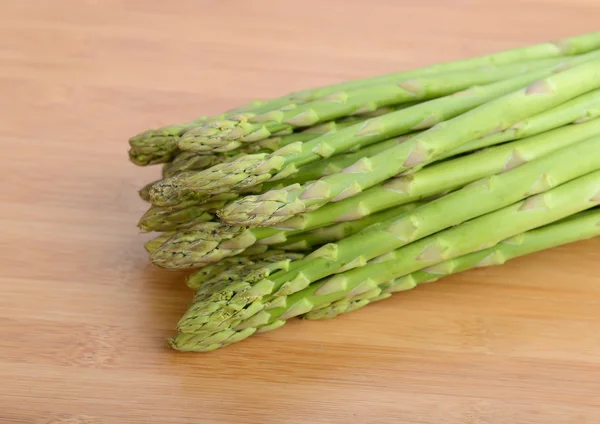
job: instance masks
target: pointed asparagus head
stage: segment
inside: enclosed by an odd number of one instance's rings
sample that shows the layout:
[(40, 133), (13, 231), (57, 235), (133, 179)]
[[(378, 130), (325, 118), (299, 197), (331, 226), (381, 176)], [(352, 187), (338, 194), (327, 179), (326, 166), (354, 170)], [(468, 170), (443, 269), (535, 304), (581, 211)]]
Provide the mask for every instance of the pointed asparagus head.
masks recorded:
[(151, 262), (160, 267), (174, 269), (199, 268), (206, 264), (215, 262), (223, 258), (241, 253), (246, 248), (254, 244), (256, 238), (243, 227), (234, 227), (214, 222), (201, 223), (192, 229), (178, 232), (165, 241), (151, 256)]

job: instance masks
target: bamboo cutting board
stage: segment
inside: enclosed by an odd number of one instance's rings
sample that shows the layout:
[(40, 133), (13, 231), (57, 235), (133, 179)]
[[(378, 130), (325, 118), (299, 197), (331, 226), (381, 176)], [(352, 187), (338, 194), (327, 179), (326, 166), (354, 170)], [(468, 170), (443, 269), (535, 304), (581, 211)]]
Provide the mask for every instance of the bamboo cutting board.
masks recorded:
[(397, 296), (334, 320), (319, 322), (291, 322), (283, 328), (209, 354), (183, 354), (169, 350), (165, 343), (192, 295), (182, 284), (183, 274), (150, 267), (135, 223), (146, 207), (135, 191), (159, 175), (159, 168), (138, 168), (127, 161), (127, 138), (141, 130), (219, 112), (260, 97), (278, 96), (293, 90), (471, 56), (597, 30), (600, 4), (597, 0), (468, 0), (276, 1), (20, 0), (0, 1), (0, 130), (2, 186), (0, 190), (0, 424), (218, 423), (285, 424), (326, 423), (479, 424), (598, 424), (600, 413), (600, 238), (516, 259), (503, 266), (472, 271)]

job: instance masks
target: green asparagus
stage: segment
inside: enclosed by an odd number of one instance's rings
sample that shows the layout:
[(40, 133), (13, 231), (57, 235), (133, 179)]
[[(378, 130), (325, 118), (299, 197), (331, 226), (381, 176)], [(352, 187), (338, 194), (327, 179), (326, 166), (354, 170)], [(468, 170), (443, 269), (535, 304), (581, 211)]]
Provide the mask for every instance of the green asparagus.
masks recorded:
[[(169, 162), (178, 151), (177, 143), (181, 135), (193, 128), (208, 122), (219, 119), (234, 118), (239, 115), (243, 115), (247, 113), (263, 113), (271, 110), (275, 110), (282, 106), (291, 104), (281, 99), (274, 99), (265, 101), (254, 101), (249, 104), (217, 116), (211, 117), (204, 116), (186, 123), (166, 126), (156, 129), (147, 130), (134, 136), (129, 139), (130, 150), (129, 151), (129, 158), (135, 165), (144, 166)], [(240, 144), (233, 142), (223, 148), (234, 148)]]
[[(160, 247), (152, 253), (151, 260), (156, 266), (173, 269), (198, 268), (238, 254), (256, 243), (258, 234), (259, 238), (262, 232), (242, 227), (232, 227), (212, 222), (201, 223), (189, 230), (176, 233), (161, 243)], [(385, 220), (414, 209), (424, 203), (414, 202), (371, 215), (360, 220), (346, 223), (341, 223), (329, 230), (329, 237), (337, 241), (336, 235), (342, 238), (346, 235), (353, 234), (372, 224)], [(276, 244), (286, 239), (284, 233), (279, 233), (283, 238), (278, 235), (271, 237), (262, 237), (261, 243), (267, 245)], [(328, 236), (326, 234), (322, 234), (323, 239)]]
[[(596, 171), (546, 192), (464, 223), (409, 245), (392, 253), (385, 261), (374, 263), (340, 274), (308, 287), (292, 295), (283, 296), (257, 312), (218, 331), (201, 331), (179, 334), (171, 342), (172, 347), (183, 350), (208, 351), (223, 347), (248, 337), (257, 331), (267, 331), (282, 327), (287, 319), (307, 313), (323, 305), (330, 304), (347, 296), (354, 296), (375, 290), (382, 285), (386, 286), (389, 280), (408, 276), (407, 281), (398, 281), (385, 289), (392, 291), (406, 289), (415, 284), (409, 275), (422, 269), (439, 273), (452, 271), (453, 259), (491, 248), (504, 240), (506, 245), (517, 244), (526, 238), (518, 234), (558, 221), (582, 211), (592, 208), (600, 203), (600, 171)], [(587, 238), (597, 235), (599, 223), (597, 211), (583, 218), (593, 217), (583, 225), (587, 229), (579, 229)], [(560, 237), (569, 240), (572, 236), (564, 227), (549, 238)], [(486, 255), (481, 260), (493, 262), (495, 258)], [(556, 224), (561, 226), (575, 221), (565, 220)], [(538, 246), (547, 244), (538, 239)], [(544, 232), (543, 226), (537, 231)]]
[(336, 121), (331, 121), (323, 123), (307, 128), (300, 132), (272, 137), (255, 143), (245, 143), (237, 149), (226, 152), (219, 152), (207, 154), (203, 152), (182, 151), (176, 154), (172, 162), (166, 163), (163, 168), (163, 177), (169, 177), (184, 171), (197, 171), (209, 168), (215, 165), (232, 161), (246, 154), (259, 153), (269, 153), (296, 142), (304, 142), (309, 141), (321, 135), (334, 133), (339, 130), (364, 121), (370, 118), (379, 116), (400, 109), (399, 107), (383, 107), (372, 112), (343, 118)]
[[(405, 136), (390, 139), (361, 148), (358, 145), (354, 151), (325, 159), (309, 164), (299, 169), (294, 175), (289, 178), (276, 181), (266, 182), (247, 189), (244, 193), (261, 193), (265, 191), (282, 188), (294, 184), (300, 184), (314, 180), (326, 175), (338, 172), (363, 157), (366, 157), (383, 152), (397, 144), (405, 142), (407, 138), (413, 135), (409, 134)], [(179, 192), (176, 197), (170, 197), (166, 202), (164, 198), (153, 196), (154, 189), (150, 188), (149, 194), (151, 202), (158, 206), (166, 206), (171, 207), (192, 200), (200, 195), (202, 199), (205, 195), (197, 191), (187, 189)], [(154, 183), (157, 187), (165, 184), (165, 180)], [(212, 196), (220, 196), (224, 193), (211, 195)]]
[(489, 133), (503, 130), (528, 117), (557, 106), (569, 100), (600, 87), (600, 60), (597, 59), (574, 67), (533, 83), (525, 88), (491, 101), (417, 135), (406, 142), (386, 151), (368, 158), (363, 158), (340, 172), (293, 190), (267, 192), (258, 196), (248, 196), (231, 204), (218, 214), (222, 221), (233, 225), (269, 225), (286, 220), (294, 215), (317, 209), (327, 203), (338, 201), (355, 195), (410, 168), (419, 168), (465, 143)]
[(196, 205), (177, 210), (171, 210), (168, 208), (153, 206), (148, 209), (141, 218), (137, 226), (144, 232), (158, 231), (160, 232), (186, 229), (205, 222), (212, 221), (215, 216), (207, 211), (203, 205)]
[(400, 104), (417, 100), (428, 100), (448, 95), (465, 89), (473, 85), (486, 84), (506, 79), (536, 69), (541, 69), (559, 64), (559, 59), (543, 59), (545, 60), (495, 67), (477, 68), (470, 70), (411, 79), (401, 76), (397, 79), (380, 85), (371, 85), (354, 90), (337, 92), (312, 102), (306, 103), (290, 110), (278, 110), (252, 116), (244, 116), (237, 120), (232, 119), (207, 122), (185, 133), (178, 142), (178, 147), (183, 150), (199, 151), (210, 150), (235, 142), (255, 142), (268, 138), (275, 132), (310, 126), (345, 116), (372, 111), (379, 107)]
[[(532, 137), (498, 146), (463, 157), (431, 165), (413, 174), (397, 177), (357, 195), (339, 202), (329, 204), (315, 211), (298, 216), (272, 227), (251, 228), (245, 231), (232, 251), (255, 243), (268, 244), (285, 243), (296, 236), (301, 237), (308, 231), (317, 229), (333, 223), (353, 221), (383, 210), (454, 190), (481, 178), (505, 171), (596, 135), (600, 135), (600, 118), (582, 124), (570, 125)], [(192, 231), (175, 234), (152, 258), (155, 264), (168, 268), (196, 267), (207, 262), (202, 256), (210, 251), (204, 246), (200, 237), (196, 237)], [(223, 240), (231, 241), (238, 232), (238, 227), (231, 227), (224, 224), (217, 229), (213, 225), (211, 229), (218, 232)], [(218, 249), (225, 255), (225, 251), (220, 245)], [(228, 236), (229, 231), (234, 235)]]
[(239, 279), (246, 279), (259, 280), (278, 270), (284, 270), (289, 268), (289, 264), (293, 261), (302, 259), (304, 254), (296, 252), (286, 252), (273, 249), (261, 254), (246, 257), (242, 256), (238, 257), (226, 258), (224, 262), (231, 264), (226, 270), (222, 271), (215, 275), (213, 272), (206, 272), (204, 268), (197, 271), (188, 277), (187, 284), (189, 288), (195, 288), (197, 297), (203, 297), (207, 293), (211, 292), (215, 288)]
[(255, 271), (268, 274), (268, 271), (264, 268), (270, 268), (272, 263), (279, 262), (283, 259), (298, 260), (303, 258), (304, 254), (296, 252), (286, 252), (281, 250), (271, 249), (267, 249), (262, 253), (246, 256), (242, 255), (225, 258), (220, 261), (197, 270), (189, 276), (186, 281), (188, 287), (196, 291), (201, 289), (206, 291), (206, 287), (215, 284), (215, 282), (227, 279), (233, 281), (242, 277), (242, 275), (246, 276)]
[(255, 101), (217, 115), (146, 131), (129, 139), (129, 159), (138, 165), (162, 164), (162, 178), (139, 189), (139, 196), (150, 204), (137, 225), (144, 232), (161, 232), (143, 244), (153, 263), (166, 269), (197, 269), (185, 280), (193, 292), (193, 302), (177, 324), (177, 334), (169, 342), (174, 349), (185, 351), (209, 351), (240, 341), (255, 333), (275, 330), (294, 317), (312, 320), (332, 318), (442, 277), (476, 267), (500, 264), (513, 257), (600, 235), (600, 31), (539, 45), (529, 46), (483, 56), (299, 91), (281, 97)]
[(232, 320), (240, 320), (252, 315), (279, 297), (292, 294), (303, 289), (312, 283), (329, 275), (365, 265), (367, 261), (440, 231), (506, 206), (596, 170), (600, 168), (600, 155), (596, 154), (600, 146), (600, 135), (559, 150), (498, 175), (492, 175), (426, 204), (412, 211), (369, 228), (355, 235), (322, 247), (305, 258), (290, 265), (290, 271), (276, 273), (254, 284), (241, 281), (194, 304), (182, 318), (179, 325), (180, 331), (189, 333), (201, 330), (218, 329), (227, 325)]
[(554, 129), (571, 123), (578, 124), (583, 123), (600, 117), (600, 89), (597, 89), (564, 103), (557, 107), (541, 113), (519, 122), (504, 130), (464, 144), (446, 154), (440, 156), (437, 160), (442, 160), (449, 157), (510, 141), (519, 139)]
[(344, 298), (318, 309), (314, 309), (300, 317), (304, 319), (316, 320), (333, 318), (341, 314), (353, 311), (363, 307), (370, 303), (390, 297), (392, 293), (409, 290), (423, 283), (434, 282), (444, 277), (478, 267), (484, 267), (504, 264), (508, 260), (542, 250), (551, 248), (561, 245), (600, 236), (600, 208), (596, 207), (590, 210), (581, 212), (552, 224), (541, 227), (504, 240), (490, 248), (478, 251), (428, 267), (382, 284), (375, 289), (358, 295)]
[[(153, 197), (157, 203), (177, 200), (180, 194), (189, 190), (210, 193), (241, 191), (268, 180), (282, 179), (293, 175), (301, 166), (345, 151), (357, 144), (366, 145), (409, 132), (430, 127), (441, 122), (455, 117), (496, 98), (528, 85), (545, 76), (552, 74), (552, 70), (539, 70), (504, 81), (480, 87), (475, 87), (462, 93), (422, 103), (412, 107), (371, 119), (360, 125), (352, 126), (330, 135), (324, 135), (306, 143), (289, 145), (269, 155), (259, 154), (246, 156), (230, 163), (219, 165), (201, 172), (182, 173), (172, 178), (166, 179), (153, 187)], [(600, 53), (592, 53), (582, 57), (570, 58), (567, 63), (576, 64), (600, 57)]]

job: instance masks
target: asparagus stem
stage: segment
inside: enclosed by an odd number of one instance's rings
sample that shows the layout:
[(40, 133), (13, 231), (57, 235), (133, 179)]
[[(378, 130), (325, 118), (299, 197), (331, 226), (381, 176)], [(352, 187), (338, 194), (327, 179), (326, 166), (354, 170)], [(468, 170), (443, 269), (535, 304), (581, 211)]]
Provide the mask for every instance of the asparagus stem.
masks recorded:
[[(505, 130), (464, 144), (447, 154), (443, 155), (438, 160), (446, 159), (448, 157), (475, 150), (541, 133), (571, 123), (582, 123), (600, 116), (600, 90), (596, 90), (578, 97), (557, 107), (534, 116), (518, 123)], [(166, 176), (170, 176), (185, 170), (199, 170), (200, 167), (194, 168), (194, 158), (201, 158), (205, 157), (192, 152), (181, 152), (176, 159), (182, 157), (181, 161), (188, 160), (193, 163), (189, 165), (181, 164), (179, 171), (174, 164), (173, 172)], [(159, 181), (155, 181), (144, 187), (140, 192), (140, 196), (146, 201), (150, 201), (149, 189)], [(293, 182), (293, 177), (281, 181), (283, 186)], [(333, 126), (329, 123), (318, 127), (323, 128), (329, 128)], [(301, 171), (311, 165), (299, 169)], [(322, 131), (321, 135), (328, 131)]]
[(217, 330), (228, 326), (230, 322), (243, 320), (253, 315), (282, 296), (290, 295), (329, 275), (365, 265), (370, 260), (456, 225), (515, 203), (596, 170), (600, 168), (600, 157), (597, 153), (600, 146), (600, 135), (556, 151), (498, 175), (485, 178), (424, 205), (414, 210), (337, 242), (323, 246), (302, 260), (292, 263), (289, 271), (276, 273), (256, 283), (241, 281), (194, 304), (179, 322), (180, 332), (192, 333), (202, 330)]
[[(516, 204), (480, 217), (459, 226), (421, 240), (390, 253), (366, 265), (324, 280), (314, 285), (304, 293), (296, 293), (287, 299), (289, 307), (293, 305), (297, 300), (304, 299), (301, 294), (319, 297), (318, 303), (327, 302), (327, 298), (337, 300), (349, 293), (365, 293), (372, 289), (383, 288), (388, 292), (400, 291), (416, 286), (410, 275), (422, 269), (425, 275), (445, 275), (454, 271), (456, 263), (452, 260), (466, 254), (472, 254), (485, 264), (502, 263), (502, 256), (489, 256), (489, 249), (501, 242), (507, 245), (523, 243), (518, 234), (564, 218), (593, 207), (600, 203), (600, 170)], [(598, 224), (598, 210), (593, 213), (593, 223)], [(486, 254), (482, 254), (480, 250), (487, 250)], [(330, 292), (335, 287), (340, 289)], [(566, 238), (570, 235), (562, 233)], [(511, 247), (505, 249), (510, 251)]]
[[(291, 107), (303, 101), (310, 101), (340, 91), (397, 79), (399, 75), (404, 75), (405, 78), (464, 70), (482, 66), (509, 64), (539, 59), (552, 58), (580, 54), (600, 48), (600, 33), (590, 33), (562, 39), (554, 42), (522, 47), (475, 58), (452, 62), (440, 63), (427, 67), (410, 71), (358, 80), (348, 81), (338, 84), (301, 91), (278, 98), (265, 101), (255, 101), (233, 110), (221, 117), (229, 117), (233, 115), (251, 112), (260, 113)], [(187, 123), (163, 127), (155, 130), (146, 131), (135, 136), (130, 139), (131, 149), (129, 153), (131, 161), (139, 165), (145, 165), (168, 162), (178, 150), (176, 145), (179, 138), (184, 132), (207, 121), (208, 117), (202, 117)], [(213, 116), (212, 120), (220, 118)]]
[[(265, 191), (276, 189), (280, 189), (293, 184), (302, 184), (319, 178), (323, 176), (338, 172), (353, 163), (358, 159), (380, 153), (394, 146), (407, 140), (410, 135), (390, 139), (362, 148), (358, 144), (355, 151), (328, 158), (309, 164), (301, 168), (291, 177), (283, 180), (266, 182), (247, 189), (245, 193), (261, 193)], [(163, 206), (172, 207), (191, 200), (199, 196), (202, 200), (206, 195), (200, 192), (192, 190), (180, 191), (174, 196), (168, 198), (167, 200), (150, 195), (150, 201), (159, 206)], [(153, 183), (157, 188), (164, 184), (164, 180)], [(150, 193), (152, 193), (153, 188), (150, 188)], [(212, 196), (218, 196), (221, 194), (216, 194)], [(240, 161), (244, 156), (239, 157)]]
[[(216, 332), (180, 333), (170, 340), (170, 346), (177, 350), (205, 352), (214, 350), (242, 340), (259, 331), (267, 331), (281, 327), (287, 319), (297, 316), (303, 316), (309, 319), (320, 319), (359, 308), (370, 302), (386, 298), (390, 293), (412, 289), (419, 284), (437, 280), (441, 277), (477, 267), (503, 264), (513, 258), (600, 235), (600, 208), (596, 207), (585, 212), (576, 212), (591, 208), (599, 203), (600, 173), (596, 172), (595, 182), (583, 189), (594, 177), (590, 174), (549, 192), (544, 195), (547, 201), (552, 197), (552, 207), (528, 209), (526, 201), (489, 214), (406, 247), (396, 255), (396, 260), (389, 264), (402, 275), (392, 280), (376, 283), (394, 272), (367, 275), (366, 279), (356, 273), (352, 275), (340, 275), (333, 278), (344, 279), (344, 285), (334, 292), (323, 290), (331, 280), (311, 286), (287, 298), (274, 307), (260, 312), (233, 327)], [(447, 243), (452, 239), (459, 244), (445, 245), (444, 253), (436, 258), (427, 255), (424, 261), (423, 252), (432, 244)], [(501, 230), (497, 229), (497, 223), (506, 223)], [(464, 236), (465, 231), (473, 234), (474, 238)], [(488, 234), (489, 228), (494, 228), (493, 235)], [(346, 298), (353, 299), (344, 304)], [(329, 305), (319, 309), (319, 305)], [(490, 245), (495, 238), (496, 244)], [(481, 245), (489, 246), (482, 249)]]
[[(205, 123), (220, 119), (232, 118), (250, 113), (263, 113), (286, 105), (291, 106), (290, 102), (285, 102), (280, 99), (273, 99), (266, 101), (255, 101), (241, 108), (236, 109), (217, 116), (211, 117), (204, 116), (186, 123), (165, 126), (157, 129), (147, 130), (134, 136), (129, 139), (130, 150), (129, 151), (129, 158), (135, 164), (141, 166), (170, 162), (178, 151), (177, 143), (182, 135), (188, 131)], [(240, 145), (238, 143), (233, 142), (228, 146), (232, 149)]]
[[(400, 176), (370, 189), (358, 195), (291, 219), (275, 226), (247, 229), (239, 240), (242, 244), (229, 245), (232, 251), (257, 243), (268, 244), (285, 243), (304, 236), (307, 231), (313, 230), (335, 223), (354, 221), (387, 209), (458, 189), (478, 179), (506, 171), (582, 141), (596, 135), (600, 135), (600, 118), (582, 124), (570, 125), (535, 136), (498, 146), (466, 156), (431, 165), (413, 174)], [(207, 263), (204, 256), (209, 250), (192, 231), (177, 233), (152, 255), (152, 261), (159, 266), (173, 269), (202, 266)], [(211, 230), (220, 233), (223, 240), (231, 240), (234, 236), (227, 236), (228, 231), (237, 236), (239, 227), (232, 227), (224, 224), (219, 228), (212, 226)], [(226, 255), (225, 249), (220, 246), (216, 248)], [(211, 260), (216, 260), (221, 256), (215, 255)]]
[(487, 84), (515, 76), (533, 69), (558, 65), (559, 59), (547, 59), (526, 64), (514, 64), (503, 66), (480, 68), (407, 80), (404, 76), (388, 82), (377, 85), (370, 85), (353, 90), (340, 91), (312, 102), (308, 102), (290, 110), (280, 110), (252, 116), (246, 115), (237, 120), (231, 119), (208, 122), (185, 133), (178, 142), (178, 148), (185, 150), (210, 150), (233, 142), (255, 142), (268, 138), (275, 132), (309, 126), (325, 121), (339, 118), (344, 116), (371, 111), (379, 107), (406, 103), (416, 100), (423, 101), (448, 95), (465, 89), (474, 84)]
[[(152, 253), (151, 260), (157, 266), (173, 269), (199, 268), (245, 251), (257, 242), (257, 232), (240, 227), (230, 227), (226, 225), (210, 222), (202, 223), (189, 230), (175, 233), (165, 240), (161, 237), (162, 242), (159, 248)], [(399, 206), (351, 223), (343, 223), (332, 229), (327, 234), (330, 239), (335, 240), (336, 235), (340, 237), (356, 233), (367, 227), (383, 220), (414, 209), (425, 202), (416, 202), (410, 204)], [(286, 239), (278, 236), (264, 238), (260, 241), (265, 245), (275, 244)], [(324, 232), (322, 237), (326, 237)]]
[[(364, 124), (352, 126), (331, 135), (327, 134), (302, 144), (291, 144), (284, 148), (269, 155), (249, 155), (227, 164), (219, 165), (201, 172), (185, 173), (164, 180), (153, 187), (152, 196), (156, 204), (176, 200), (182, 192), (193, 191), (212, 193), (236, 191), (241, 191), (270, 179), (282, 179), (293, 175), (300, 167), (329, 156), (343, 152), (358, 144), (363, 146), (420, 129), (424, 129), (456, 117), (470, 110), (530, 84), (541, 78), (552, 74), (553, 69), (532, 71), (520, 76), (496, 83), (467, 90), (460, 95), (453, 95), (422, 103), (415, 106), (368, 120)], [(596, 52), (588, 55), (569, 59), (567, 64), (575, 64), (587, 61), (599, 56)], [(473, 134), (473, 139), (492, 131), (493, 127), (480, 134)], [(231, 220), (238, 219), (232, 213)], [(456, 143), (455, 148), (461, 144)]]
[(202, 205), (196, 205), (177, 210), (172, 210), (168, 208), (153, 206), (148, 209), (141, 218), (137, 226), (144, 232), (159, 231), (159, 232), (181, 230), (193, 227), (199, 224), (213, 220), (215, 216), (208, 211), (212, 208), (207, 208)]
[(362, 191), (409, 169), (417, 169), (465, 143), (489, 133), (503, 130), (528, 117), (557, 106), (571, 99), (600, 87), (600, 60), (597, 59), (555, 74), (469, 111), (419, 134), (405, 142), (377, 155), (362, 159), (338, 173), (330, 175), (292, 190), (267, 192), (259, 196), (248, 196), (226, 207), (218, 216), (225, 222), (236, 225), (269, 225), (284, 221), (294, 215), (317, 209), (323, 205), (356, 195)]

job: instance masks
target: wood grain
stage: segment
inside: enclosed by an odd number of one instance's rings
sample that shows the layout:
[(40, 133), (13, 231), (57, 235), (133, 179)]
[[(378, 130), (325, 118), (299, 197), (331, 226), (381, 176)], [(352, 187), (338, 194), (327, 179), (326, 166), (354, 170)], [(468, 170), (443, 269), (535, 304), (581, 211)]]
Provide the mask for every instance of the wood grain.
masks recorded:
[(0, 141), (1, 145), (0, 236), (0, 422), (47, 424), (170, 423), (216, 423), (595, 424), (600, 422), (600, 244), (599, 238), (517, 259), (501, 267), (472, 271), (401, 295), (335, 320), (319, 322), (291, 322), (283, 328), (210, 354), (183, 354), (169, 350), (165, 343), (191, 296), (179, 274), (149, 267), (135, 223), (145, 207), (135, 190), (160, 174), (158, 168), (138, 168), (128, 162), (126, 139), (140, 130), (218, 112), (260, 97), (276, 96), (297, 89), (475, 55), (597, 30), (600, 5), (597, 0), (464, 0), (278, 1), (16, 0), (3, 0), (0, 5)]

